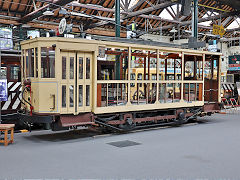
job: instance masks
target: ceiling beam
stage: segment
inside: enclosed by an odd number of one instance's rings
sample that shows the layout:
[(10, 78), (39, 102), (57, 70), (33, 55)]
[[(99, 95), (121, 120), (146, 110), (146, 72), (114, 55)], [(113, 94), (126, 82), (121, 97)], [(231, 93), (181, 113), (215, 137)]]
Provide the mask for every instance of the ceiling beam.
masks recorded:
[(21, 24), (22, 23), (25, 23), (30, 21), (42, 15), (43, 15), (43, 13), (48, 7), (52, 7), (57, 6), (58, 9), (59, 6), (63, 6), (73, 1), (74, 0), (53, 0), (52, 3), (46, 5), (26, 15), (20, 19)]
[(141, 5), (146, 1), (144, 0), (138, 0), (138, 2), (129, 9), (128, 12), (131, 12), (136, 8)]
[[(198, 23), (199, 21), (199, 23), (208, 21), (217, 19), (224, 18), (231, 16), (233, 16), (240, 13), (240, 11), (235, 11), (233, 12), (225, 13), (213, 16), (211, 16), (204, 18), (199, 19)], [(176, 26), (177, 25), (172, 24), (172, 25), (165, 26), (151, 29), (148, 30), (151, 32), (163, 30), (166, 30)], [(180, 22), (179, 25), (182, 26), (190, 25), (193, 22), (190, 20), (188, 21)]]
[(168, 2), (170, 1), (163, 3), (155, 5), (151, 7), (146, 8), (133, 12), (131, 12), (125, 17), (128, 18), (136, 16), (143, 14), (149, 13), (156, 10), (160, 9), (165, 8), (174, 4), (176, 3), (172, 2)]

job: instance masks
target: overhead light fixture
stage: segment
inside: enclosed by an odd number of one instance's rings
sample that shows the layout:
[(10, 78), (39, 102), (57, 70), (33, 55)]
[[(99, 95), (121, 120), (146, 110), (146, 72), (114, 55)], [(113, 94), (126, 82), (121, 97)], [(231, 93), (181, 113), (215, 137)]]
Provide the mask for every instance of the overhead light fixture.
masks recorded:
[(51, 12), (48, 6), (47, 11), (43, 12), (43, 15), (50, 16), (54, 15), (54, 12), (52, 10)]
[(172, 30), (170, 30), (171, 33), (175, 33), (178, 32), (175, 28), (174, 26)]
[(22, 24), (22, 28), (29, 28), (32, 27), (28, 24)]
[(67, 9), (62, 8), (59, 10), (59, 14), (62, 14), (65, 15), (69, 13), (65, 10)]

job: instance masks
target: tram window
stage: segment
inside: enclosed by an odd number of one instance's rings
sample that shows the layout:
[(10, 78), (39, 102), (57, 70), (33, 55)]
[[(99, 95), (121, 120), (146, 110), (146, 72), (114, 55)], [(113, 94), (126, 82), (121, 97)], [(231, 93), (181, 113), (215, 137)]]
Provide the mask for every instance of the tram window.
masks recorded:
[(174, 102), (179, 102), (181, 98), (181, 84), (180, 83), (176, 83), (174, 86)]
[(28, 49), (26, 52), (26, 76), (29, 77), (34, 77), (34, 49), (32, 48), (33, 49)]
[(1, 78), (3, 79), (7, 79), (7, 67), (5, 67), (1, 66)]
[(66, 85), (63, 85), (62, 88), (62, 107), (65, 108), (66, 108)]
[(183, 88), (184, 92), (184, 99), (185, 101), (189, 101), (189, 84), (186, 84), (185, 82), (184, 86), (184, 90)]
[(138, 73), (137, 81), (138, 80), (142, 80), (142, 73)]
[(135, 80), (136, 78), (136, 77), (135, 73), (131, 73), (130, 76), (130, 80)]
[(90, 79), (90, 59), (88, 56), (86, 59), (86, 79)]
[(25, 50), (22, 50), (22, 67), (23, 77), (25, 77)]
[(195, 93), (196, 89), (196, 84), (191, 83), (190, 86), (190, 101), (195, 101), (196, 99), (196, 91)]
[(167, 83), (167, 95), (166, 93), (167, 97), (167, 103), (172, 103), (173, 102), (174, 88), (174, 84), (172, 83)]
[(74, 107), (74, 87), (75, 86), (71, 85), (69, 87), (69, 107)]
[(197, 61), (196, 64), (197, 64), (196, 67), (197, 65), (196, 69), (197, 67), (196, 76), (197, 81), (198, 80), (202, 80), (203, 78), (203, 63), (202, 58), (201, 56), (201, 61)]
[(185, 55), (185, 74), (184, 79), (187, 80), (202, 80), (203, 78), (203, 57), (201, 56), (189, 55)]
[(64, 55), (62, 58), (62, 79), (66, 79), (66, 58)]
[(164, 83), (160, 83), (159, 86), (159, 102), (162, 103), (166, 103), (167, 94), (165, 93), (167, 93), (166, 88), (166, 84)]
[(70, 72), (69, 73), (70, 79), (74, 79), (74, 57), (70, 57)]
[(152, 74), (152, 80), (157, 80), (157, 75), (156, 74)]
[(164, 75), (163, 74), (159, 74), (159, 80), (164, 80)]
[(194, 75), (195, 77), (194, 72), (194, 61), (188, 61), (186, 62), (185, 63), (185, 80), (190, 80), (194, 79)]
[(79, 79), (83, 79), (83, 58), (81, 57), (79, 57)]
[(41, 50), (41, 78), (55, 78), (55, 49), (51, 47), (45, 48), (47, 47), (42, 47)]
[[(106, 72), (108, 72), (107, 78), (110, 78), (107, 80), (127, 80), (128, 78), (127, 72), (128, 70), (128, 50), (119, 48), (108, 47), (106, 48), (105, 49), (105, 57), (103, 58), (98, 57), (97, 66), (98, 64), (98, 70), (97, 68), (98, 74), (98, 80), (102, 80), (106, 80), (106, 77), (104, 78), (105, 75), (101, 73)], [(90, 72), (90, 67), (89, 70)]]
[(213, 79), (216, 80), (217, 80), (218, 72), (218, 60), (214, 59), (213, 62)]
[(17, 66), (10, 66), (10, 79), (15, 80), (19, 79), (18, 78), (19, 72), (19, 67)]
[(36, 68), (35, 75), (36, 73), (36, 78), (38, 78), (38, 48), (35, 48), (35, 56)]
[(90, 85), (86, 85), (86, 106), (90, 106)]
[(79, 107), (82, 107), (83, 105), (83, 85), (79, 85)]

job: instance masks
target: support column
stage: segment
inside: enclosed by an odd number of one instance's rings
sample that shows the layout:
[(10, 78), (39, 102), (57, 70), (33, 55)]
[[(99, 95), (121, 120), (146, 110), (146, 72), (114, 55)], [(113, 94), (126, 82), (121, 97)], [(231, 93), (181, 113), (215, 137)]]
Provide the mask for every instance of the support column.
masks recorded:
[(120, 37), (120, 0), (115, 0), (115, 37)]
[(193, 0), (194, 2), (193, 7), (194, 5), (193, 14), (193, 18), (192, 16), (193, 22), (193, 38), (194, 36), (197, 40), (198, 36), (198, 0)]
[[(120, 35), (120, 0), (115, 0), (115, 37), (118, 37), (119, 39)], [(120, 60), (120, 55), (116, 55), (116, 80), (120, 80), (120, 69), (123, 67), (120, 67), (121, 63), (120, 64), (121, 58)]]

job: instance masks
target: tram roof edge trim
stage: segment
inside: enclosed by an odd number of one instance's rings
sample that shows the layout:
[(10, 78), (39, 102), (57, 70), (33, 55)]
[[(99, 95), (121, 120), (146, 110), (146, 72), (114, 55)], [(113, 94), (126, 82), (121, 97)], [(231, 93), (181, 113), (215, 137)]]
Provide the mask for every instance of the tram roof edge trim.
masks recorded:
[[(204, 51), (188, 49), (181, 48), (180, 46), (178, 47), (167, 47), (162, 44), (168, 44), (166, 43), (162, 43), (153, 41), (150, 42), (153, 42), (155, 43), (149, 44), (141, 44), (136, 42), (138, 41), (133, 41), (129, 42), (122, 39), (117, 41), (118, 40), (110, 40), (106, 38), (108, 40), (100, 40), (92, 39), (92, 40), (80, 38), (73, 38), (55, 37), (40, 37), (32, 39), (22, 41), (20, 44), (21, 44), (21, 46), (34, 43), (42, 41), (53, 42), (53, 43), (58, 42), (78, 43), (84, 43), (102, 45), (109, 46), (130, 47), (134, 47), (144, 49), (159, 49), (160, 51), (181, 52), (191, 53), (198, 54), (204, 54), (217, 55), (221, 56), (222, 54), (223, 53)], [(142, 40), (143, 43), (146, 43), (150, 41)], [(160, 45), (162, 46), (158, 46), (158, 44)]]

